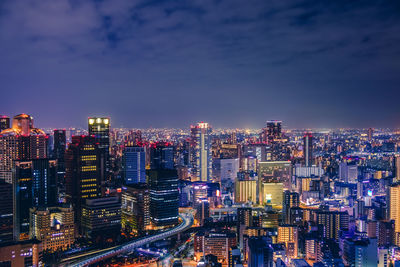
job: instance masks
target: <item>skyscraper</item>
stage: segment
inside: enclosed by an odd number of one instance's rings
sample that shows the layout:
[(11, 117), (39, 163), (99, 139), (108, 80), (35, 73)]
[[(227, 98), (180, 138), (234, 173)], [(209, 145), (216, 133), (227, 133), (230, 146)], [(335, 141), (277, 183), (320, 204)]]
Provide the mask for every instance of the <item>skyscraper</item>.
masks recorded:
[(303, 138), (303, 154), (304, 158), (305, 166), (308, 167), (312, 166), (313, 160), (313, 137), (311, 133), (306, 133)]
[(57, 176), (56, 172), (57, 160), (42, 159), (36, 159), (34, 160), (18, 160), (14, 161), (13, 179), (14, 197), (14, 203), (15, 207), (14, 214), (14, 236), (16, 240), (24, 240), (29, 238), (29, 209), (32, 207), (54, 206), (58, 204), (57, 193)]
[(65, 176), (67, 200), (72, 203), (75, 213), (75, 218), (80, 221), (81, 205), (85, 199), (97, 198), (101, 195), (101, 191), (100, 191), (102, 167), (100, 158), (102, 153), (98, 147), (96, 139), (91, 136), (73, 136), (72, 141), (69, 145), (66, 151), (65, 160), (66, 173)]
[(173, 169), (174, 167), (174, 148), (171, 143), (165, 142), (155, 142), (157, 143), (152, 143), (150, 146), (150, 168), (153, 169)]
[(142, 183), (146, 183), (146, 159), (144, 147), (140, 146), (125, 146), (123, 154), (123, 161), (122, 165), (123, 169), (124, 183), (128, 185), (133, 184)]
[(66, 140), (66, 130), (60, 129), (56, 129), (55, 128), (53, 137), (54, 139), (53, 155), (56, 160), (57, 158), (57, 165), (58, 163), (57, 170), (60, 178), (64, 178), (63, 177), (65, 173), (65, 160)]
[(47, 137), (44, 131), (34, 127), (33, 118), (26, 114), (19, 114), (13, 118), (12, 128), (3, 130), (0, 134), (0, 179), (5, 179), (7, 183), (12, 183), (12, 162), (17, 159), (21, 160), (40, 159), (47, 157)]
[(195, 126), (191, 126), (191, 159), (192, 175), (194, 176), (191, 181), (208, 181), (211, 179), (212, 171), (212, 167), (211, 134), (212, 130), (208, 123), (200, 122)]
[(283, 193), (283, 201), (282, 208), (283, 220), (285, 224), (289, 224), (290, 222), (290, 209), (294, 207), (299, 207), (300, 203), (300, 198), (299, 193), (295, 192), (285, 191)]
[(395, 245), (399, 246), (400, 244), (400, 184), (398, 183), (393, 185), (392, 185), (389, 192), (390, 196), (390, 204), (389, 211), (390, 219), (395, 221)]
[(367, 136), (368, 134), (368, 141), (372, 141), (374, 130), (373, 128), (369, 128), (368, 131)]
[(150, 189), (150, 217), (151, 221), (155, 227), (163, 228), (168, 227), (175, 225), (178, 221), (179, 194), (178, 191), (178, 175), (176, 170), (164, 169), (158, 169), (154, 170), (148, 170), (148, 182)]
[(397, 155), (395, 158), (395, 172), (397, 181), (400, 181), (400, 155)]
[(94, 136), (97, 143), (98, 143), (98, 147), (101, 151), (101, 164), (104, 165), (102, 174), (101, 181), (105, 181), (107, 178), (108, 172), (110, 168), (109, 156), (110, 152), (110, 118), (106, 117), (88, 117), (88, 130), (90, 136)]
[(7, 183), (3, 180), (0, 179), (0, 244), (8, 242), (13, 240), (13, 188), (11, 184)]
[(0, 132), (6, 129), (10, 128), (10, 118), (8, 116), (0, 115)]
[(271, 121), (267, 121), (267, 125), (266, 128), (264, 128), (261, 134), (261, 142), (268, 144), (272, 143), (276, 139), (280, 139), (282, 136), (282, 128), (281, 130), (282, 121), (276, 120), (269, 120)]

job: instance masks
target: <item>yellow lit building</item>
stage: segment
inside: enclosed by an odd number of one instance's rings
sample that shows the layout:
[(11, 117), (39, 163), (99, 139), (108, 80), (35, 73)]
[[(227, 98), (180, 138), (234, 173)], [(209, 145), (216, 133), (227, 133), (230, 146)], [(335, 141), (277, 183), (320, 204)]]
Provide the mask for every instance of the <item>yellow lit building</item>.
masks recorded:
[(75, 242), (74, 233), (74, 213), (72, 207), (53, 207), (44, 209), (38, 208), (30, 208), (30, 237), (42, 241), (43, 251), (54, 251), (67, 249)]
[(238, 203), (245, 203), (249, 201), (256, 203), (257, 201), (257, 180), (243, 180), (237, 179), (235, 182), (235, 202)]
[(286, 252), (288, 257), (292, 259), (294, 259), (298, 257), (298, 230), (297, 226), (285, 225), (278, 227), (278, 243), (284, 243), (286, 247)]
[(390, 187), (390, 219), (395, 221), (395, 245), (400, 245), (400, 184), (395, 184)]
[(271, 205), (274, 206), (282, 206), (283, 196), (283, 183), (267, 183), (263, 182), (260, 186), (259, 197), (259, 203), (264, 205), (265, 204)]

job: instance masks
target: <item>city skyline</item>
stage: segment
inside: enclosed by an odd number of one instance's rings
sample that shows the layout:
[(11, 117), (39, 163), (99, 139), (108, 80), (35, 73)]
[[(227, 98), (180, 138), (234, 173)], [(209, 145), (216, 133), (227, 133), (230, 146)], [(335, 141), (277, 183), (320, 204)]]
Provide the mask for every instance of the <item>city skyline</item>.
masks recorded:
[(114, 118), (114, 125), (129, 127), (181, 127), (203, 120), (222, 127), (262, 127), (266, 118), (278, 118), (291, 128), (384, 127), (398, 127), (400, 122), (396, 100), (400, 97), (399, 82), (399, 52), (397, 46), (399, 27), (399, 5), (394, 1), (377, 2), (373, 1), (352, 2), (344, 1), (267, 1), (255, 0), (244, 4), (239, 1), (193, 1), (186, 3), (175, 1), (154, 1), (147, 3), (140, 1), (49, 1), (4, 1), (1, 6), (0, 21), (1, 91), (8, 93), (0, 111), (10, 116), (24, 112), (40, 118), (39, 124), (44, 127), (69, 125), (84, 126), (84, 118), (93, 115), (107, 115)]

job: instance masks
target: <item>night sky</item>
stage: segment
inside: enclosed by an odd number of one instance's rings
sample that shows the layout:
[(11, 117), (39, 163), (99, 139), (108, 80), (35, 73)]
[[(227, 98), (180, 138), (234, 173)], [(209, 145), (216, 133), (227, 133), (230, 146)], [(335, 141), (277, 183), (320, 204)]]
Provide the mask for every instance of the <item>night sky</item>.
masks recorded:
[(111, 116), (113, 127), (187, 127), (196, 121), (208, 121), (215, 127), (262, 127), (268, 119), (281, 119), (287, 127), (400, 127), (400, 1), (343, 1), (333, 0), (311, 1), (276, 0), (205, 0), (169, 1), (113, 0), (96, 1), (72, 0), (2, 0), (0, 4), (0, 113), (11, 116), (24, 112), (34, 116), (37, 127), (55, 127), (86, 126), (87, 116), (106, 115)]

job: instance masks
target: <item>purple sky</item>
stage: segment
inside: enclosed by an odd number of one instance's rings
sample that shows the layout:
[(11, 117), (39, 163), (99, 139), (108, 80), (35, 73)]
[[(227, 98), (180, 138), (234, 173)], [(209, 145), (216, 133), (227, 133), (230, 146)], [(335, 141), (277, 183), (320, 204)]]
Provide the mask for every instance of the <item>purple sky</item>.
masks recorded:
[(358, 1), (228, 0), (152, 1), (130, 0), (36, 0), (2, 0), (0, 4), (0, 81), (1, 95), (0, 114), (12, 116), (22, 112), (31, 114), (39, 127), (56, 127), (85, 126), (88, 116), (111, 115), (112, 125), (130, 127), (187, 127), (195, 121), (208, 121), (215, 127), (262, 127), (267, 119), (281, 119), (288, 127), (400, 127), (400, 5), (398, 1)]

